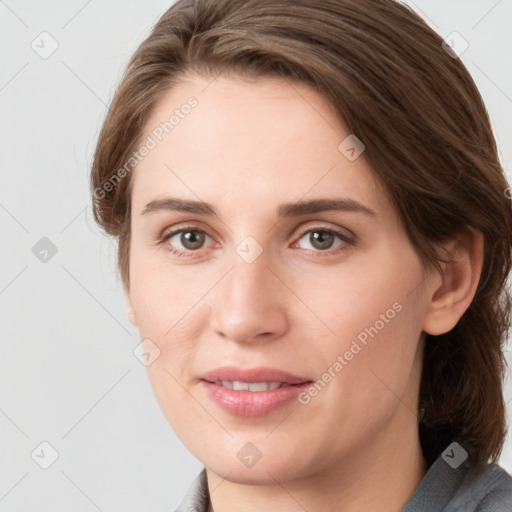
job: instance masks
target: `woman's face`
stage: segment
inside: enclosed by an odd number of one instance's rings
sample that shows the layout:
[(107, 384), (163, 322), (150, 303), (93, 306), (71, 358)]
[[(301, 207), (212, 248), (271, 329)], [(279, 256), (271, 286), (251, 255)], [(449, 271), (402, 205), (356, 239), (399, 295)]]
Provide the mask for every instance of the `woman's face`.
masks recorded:
[[(127, 296), (137, 326), (149, 352), (147, 371), (161, 410), (185, 445), (207, 468), (234, 481), (260, 483), (304, 477), (345, 462), (377, 456), (383, 450), (395, 450), (404, 435), (417, 435), (416, 407), (421, 367), (421, 335), (426, 306), (425, 272), (385, 192), (359, 153), (362, 148), (338, 122), (327, 101), (305, 85), (267, 78), (251, 82), (237, 78), (206, 79), (192, 75), (163, 96), (148, 121), (141, 139), (148, 149), (133, 173), (130, 287)], [(282, 383), (288, 379), (277, 373), (245, 373), (241, 371), (265, 367), (296, 376), (296, 384), (265, 390), (262, 384), (246, 389), (231, 381)], [(338, 201), (336, 209), (322, 209), (322, 201)], [(216, 373), (216, 369), (234, 367), (234, 373)]]

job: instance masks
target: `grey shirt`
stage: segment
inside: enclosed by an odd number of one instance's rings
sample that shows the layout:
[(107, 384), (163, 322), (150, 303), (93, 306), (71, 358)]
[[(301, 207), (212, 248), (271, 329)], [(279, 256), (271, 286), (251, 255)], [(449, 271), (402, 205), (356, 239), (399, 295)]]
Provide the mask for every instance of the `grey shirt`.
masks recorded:
[[(498, 465), (489, 465), (477, 476), (467, 460), (456, 468), (451, 467), (440, 455), (431, 466), (414, 493), (401, 512), (512, 512), (512, 477)], [(207, 512), (209, 501), (206, 470), (205, 467), (195, 478), (175, 512)]]

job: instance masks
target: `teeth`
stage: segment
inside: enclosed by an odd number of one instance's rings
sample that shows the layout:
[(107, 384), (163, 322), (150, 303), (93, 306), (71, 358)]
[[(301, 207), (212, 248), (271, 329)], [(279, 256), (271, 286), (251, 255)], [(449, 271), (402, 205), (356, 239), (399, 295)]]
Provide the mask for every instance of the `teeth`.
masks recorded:
[(261, 382), (259, 383), (250, 383), (249, 386), (249, 391), (263, 391), (276, 389), (280, 387), (281, 383), (277, 382)]
[(250, 391), (255, 392), (271, 390), (286, 386), (288, 385), (278, 382), (263, 382), (251, 383), (236, 381), (217, 381), (214, 383), (230, 389), (237, 390)]

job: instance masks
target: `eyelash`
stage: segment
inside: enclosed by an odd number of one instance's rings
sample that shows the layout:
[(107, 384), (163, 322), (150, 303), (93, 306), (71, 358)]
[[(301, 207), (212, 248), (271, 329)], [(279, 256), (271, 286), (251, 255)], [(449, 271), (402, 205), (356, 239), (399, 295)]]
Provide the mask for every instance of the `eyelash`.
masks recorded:
[[(340, 253), (346, 250), (351, 246), (355, 245), (355, 240), (340, 231), (330, 228), (325, 228), (320, 226), (307, 229), (301, 233), (297, 240), (298, 241), (303, 238), (307, 233), (316, 232), (328, 233), (339, 237), (339, 239), (347, 245), (333, 249), (321, 250), (309, 250), (305, 249), (314, 255), (314, 257), (323, 257), (325, 254), (329, 256)], [(192, 232), (201, 233), (209, 236), (205, 231), (194, 226), (185, 226), (168, 233), (164, 233), (158, 240), (156, 244), (164, 246), (165, 243), (176, 234), (184, 232)], [(201, 250), (191, 251), (193, 250), (185, 251), (173, 248), (170, 245), (164, 248), (166, 251), (170, 252), (179, 257), (193, 257), (194, 254)]]

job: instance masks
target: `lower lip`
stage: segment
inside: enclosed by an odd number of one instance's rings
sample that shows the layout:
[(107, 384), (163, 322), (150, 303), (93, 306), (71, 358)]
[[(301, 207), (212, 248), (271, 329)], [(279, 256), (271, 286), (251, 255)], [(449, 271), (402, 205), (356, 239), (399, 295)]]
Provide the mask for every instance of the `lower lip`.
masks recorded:
[(251, 417), (263, 416), (275, 411), (284, 406), (295, 398), (311, 384), (310, 382), (264, 391), (242, 391), (230, 389), (217, 384), (202, 380), (201, 384), (209, 398), (224, 410), (234, 415), (240, 416)]

